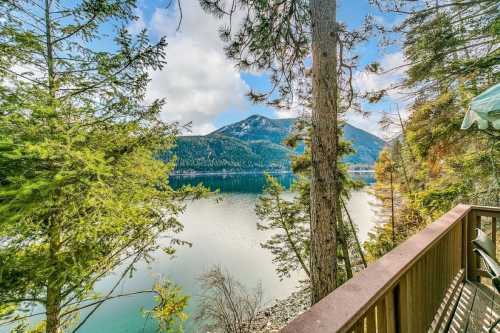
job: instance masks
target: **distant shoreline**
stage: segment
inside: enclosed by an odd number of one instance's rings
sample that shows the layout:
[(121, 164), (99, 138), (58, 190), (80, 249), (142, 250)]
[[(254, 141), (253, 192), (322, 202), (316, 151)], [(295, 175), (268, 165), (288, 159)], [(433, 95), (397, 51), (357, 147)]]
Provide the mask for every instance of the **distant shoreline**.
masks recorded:
[[(223, 176), (228, 175), (262, 175), (266, 173), (273, 174), (292, 174), (292, 171), (237, 171), (233, 172), (185, 172), (173, 173), (169, 176), (173, 177), (184, 176), (189, 176), (193, 177), (198, 176), (215, 176), (219, 175)], [(348, 170), (348, 172), (353, 173), (374, 173), (374, 170), (365, 169), (367, 170)]]

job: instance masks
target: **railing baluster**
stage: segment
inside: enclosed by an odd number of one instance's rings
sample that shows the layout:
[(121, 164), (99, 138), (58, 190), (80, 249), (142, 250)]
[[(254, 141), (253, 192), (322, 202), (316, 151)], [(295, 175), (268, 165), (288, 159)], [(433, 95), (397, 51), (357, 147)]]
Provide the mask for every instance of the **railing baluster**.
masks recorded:
[(387, 317), (385, 301), (387, 299), (384, 297), (377, 303), (376, 308), (376, 326), (377, 328), (376, 333), (387, 333)]
[(355, 332), (358, 333), (364, 333), (364, 316), (363, 318), (359, 320), (356, 326), (356, 328)]
[(386, 313), (387, 333), (395, 333), (396, 331), (396, 310), (394, 306), (394, 301), (395, 297), (394, 293), (394, 289), (393, 289), (385, 296), (384, 300)]
[(420, 272), (422, 264), (423, 259), (416, 263), (413, 273), (413, 277), (414, 285), (412, 289), (413, 299), (414, 297), (414, 302), (411, 308), (413, 321), (412, 319), (414, 330), (417, 332), (422, 332), (421, 327), (423, 323), (422, 316), (422, 311), (414, 311), (417, 309), (422, 309), (422, 298), (421, 277)]
[(399, 309), (399, 326), (400, 324), (399, 331), (402, 332), (409, 332), (408, 313), (409, 298), (408, 297), (408, 276), (404, 275), (401, 279), (399, 285), (399, 300), (398, 305)]
[(467, 216), (467, 234), (466, 238), (467, 242), (467, 279), (470, 281), (476, 281), (477, 277), (475, 268), (476, 262), (476, 256), (474, 255), (472, 246), (470, 243), (476, 235), (475, 225), (476, 223), (476, 216), (475, 211), (471, 211)]
[(376, 333), (376, 319), (375, 306), (369, 310), (369, 311), (366, 318), (366, 332), (369, 333)]
[(396, 310), (394, 306), (394, 301), (395, 297), (394, 293), (394, 289), (393, 289), (386, 295), (385, 300), (385, 309), (387, 325), (387, 333), (395, 333), (396, 331)]

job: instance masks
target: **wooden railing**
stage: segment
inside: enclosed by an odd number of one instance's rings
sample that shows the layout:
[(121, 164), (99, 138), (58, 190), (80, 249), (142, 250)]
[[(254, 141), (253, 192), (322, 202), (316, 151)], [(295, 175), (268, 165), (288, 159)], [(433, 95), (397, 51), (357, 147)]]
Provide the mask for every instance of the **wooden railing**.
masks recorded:
[(285, 333), (322, 333), (345, 332), (387, 333), (398, 332), (418, 333), (430, 331), (440, 331), (445, 325), (446, 312), (451, 311), (449, 305), (455, 296), (454, 290), (463, 280), (478, 281), (484, 273), (480, 269), (476, 255), (472, 251), (471, 240), (476, 238), (476, 227), (489, 228), (486, 232), (496, 241), (496, 219), (500, 218), (500, 208), (458, 205), (429, 226), (400, 245), (369, 266), (293, 321), (281, 331)]

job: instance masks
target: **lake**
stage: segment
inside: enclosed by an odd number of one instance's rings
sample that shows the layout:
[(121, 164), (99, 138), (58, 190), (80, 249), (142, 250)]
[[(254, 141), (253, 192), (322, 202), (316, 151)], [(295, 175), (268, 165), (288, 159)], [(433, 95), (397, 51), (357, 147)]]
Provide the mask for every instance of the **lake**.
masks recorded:
[[(141, 263), (133, 277), (122, 284), (117, 292), (151, 288), (154, 280), (163, 276), (181, 285), (184, 293), (191, 296), (188, 313), (192, 313), (196, 306), (196, 296), (199, 292), (197, 277), (215, 264), (220, 265), (246, 286), (253, 287), (260, 281), (264, 290), (264, 299), (268, 304), (277, 298), (285, 298), (296, 289), (300, 276), (296, 276), (280, 281), (276, 274), (270, 253), (260, 247), (260, 243), (268, 238), (269, 234), (256, 229), (257, 218), (254, 212), (256, 200), (264, 185), (264, 175), (239, 175), (177, 176), (170, 179), (173, 186), (203, 183), (212, 189), (220, 188), (221, 203), (212, 198), (190, 202), (185, 212), (180, 218), (185, 227), (179, 238), (192, 242), (192, 247), (180, 247), (174, 258), (170, 258), (161, 251), (153, 254), (155, 261), (149, 264)], [(154, 322), (146, 323), (140, 312), (141, 307), (148, 308), (152, 303), (151, 295), (142, 295), (110, 301), (100, 308), (88, 322), (79, 330), (86, 333), (155, 332)], [(369, 203), (374, 199), (365, 191), (360, 191), (353, 194), (348, 206), (354, 221), (358, 226), (360, 239), (365, 241), (367, 233), (374, 223), (375, 218)], [(99, 283), (96, 289), (104, 291), (118, 278), (118, 273)], [(279, 174), (275, 176), (286, 186), (290, 185), (293, 177), (289, 174)], [(190, 320), (186, 324), (186, 332), (197, 332)], [(360, 174), (369, 183), (373, 181), (372, 174)]]

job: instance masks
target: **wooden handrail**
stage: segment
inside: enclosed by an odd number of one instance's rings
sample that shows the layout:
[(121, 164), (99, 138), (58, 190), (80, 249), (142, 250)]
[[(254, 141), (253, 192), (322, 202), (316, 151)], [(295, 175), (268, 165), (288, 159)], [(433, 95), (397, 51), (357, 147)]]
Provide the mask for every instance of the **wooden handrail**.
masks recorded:
[(284, 333), (370, 332), (423, 332), (433, 325), (441, 325), (440, 320), (434, 321), (435, 315), (448, 289), (457, 278), (462, 279), (465, 274), (475, 274), (475, 270), (467, 270), (467, 262), (474, 262), (468, 258), (471, 252), (469, 244), (474, 232), (472, 228), (477, 220), (477, 216), (500, 216), (500, 208), (458, 205), (433, 223), (388, 253), (340, 287), (282, 329)]

